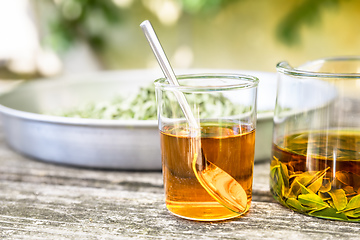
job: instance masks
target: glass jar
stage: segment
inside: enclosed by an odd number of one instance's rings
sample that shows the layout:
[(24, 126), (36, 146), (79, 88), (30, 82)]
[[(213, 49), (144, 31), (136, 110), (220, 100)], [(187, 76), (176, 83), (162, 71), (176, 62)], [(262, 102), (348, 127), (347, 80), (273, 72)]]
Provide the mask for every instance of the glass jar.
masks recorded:
[(339, 57), (316, 60), (309, 62), (297, 68), (293, 68), (286, 62), (281, 62), (277, 65), (278, 77), (278, 87), (274, 119), (273, 141), (270, 177), (270, 189), (275, 199), (283, 205), (301, 213), (322, 218), (350, 221), (360, 221), (360, 57)]

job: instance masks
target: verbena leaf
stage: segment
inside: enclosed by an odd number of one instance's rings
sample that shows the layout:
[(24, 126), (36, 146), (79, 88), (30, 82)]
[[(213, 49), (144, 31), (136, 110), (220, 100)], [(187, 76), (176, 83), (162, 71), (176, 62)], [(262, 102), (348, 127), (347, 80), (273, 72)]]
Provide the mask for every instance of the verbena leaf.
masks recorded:
[(319, 190), (319, 192), (325, 193), (331, 190), (331, 183), (330, 179), (326, 178), (324, 178), (322, 184), (322, 185)]
[(344, 213), (339, 213), (333, 208), (324, 208), (322, 209), (310, 212), (309, 215), (315, 216), (318, 217), (324, 217), (336, 220), (348, 220), (348, 219)]
[(284, 197), (285, 195), (285, 191), (284, 180), (282, 172), (280, 165), (277, 169), (277, 190), (279, 194), (280, 197)]
[(310, 184), (309, 185), (307, 188), (312, 191), (312, 192), (317, 193), (321, 187), (323, 183), (323, 176), (321, 176)]
[(347, 205), (347, 198), (344, 190), (342, 189), (334, 189), (328, 192), (331, 197), (333, 201), (334, 207), (339, 211), (344, 210)]
[(326, 192), (319, 192), (318, 195), (323, 199), (321, 200), (326, 201), (331, 200), (331, 199), (330, 195)]
[(351, 180), (346, 172), (342, 171), (337, 171), (335, 175), (335, 178), (340, 182), (345, 185), (350, 185)]
[(327, 167), (327, 168), (321, 171), (316, 172), (313, 176), (313, 177), (309, 183), (308, 184), (310, 185), (319, 179), (324, 177), (326, 173), (327, 170), (331, 168), (329, 167)]
[(328, 168), (321, 171), (313, 172), (305, 172), (296, 176), (295, 180), (299, 182), (301, 184), (306, 187), (308, 187), (313, 184), (315, 184), (311, 187), (315, 190), (318, 191), (321, 186), (323, 177), (325, 176), (326, 172), (329, 168)]
[(342, 189), (344, 190), (347, 197), (349, 198), (350, 196), (352, 197), (356, 195), (357, 195), (352, 186), (347, 186)]
[(310, 210), (312, 210), (312, 208), (310, 207), (308, 207), (301, 205), (300, 201), (299, 201), (295, 198), (289, 198), (286, 200), (286, 204), (296, 210), (303, 211), (301, 212), (306, 212)]
[(270, 170), (270, 175), (271, 179), (274, 179), (277, 172), (277, 168), (281, 167), (279, 166), (281, 165), (274, 165), (276, 166), (272, 166)]
[(306, 172), (302, 174), (301, 174), (294, 179), (303, 185), (306, 186), (310, 184), (313, 178), (313, 175), (309, 174), (311, 173)]
[(279, 167), (280, 173), (282, 175), (283, 183), (284, 181), (284, 186), (287, 188), (289, 188), (289, 177), (288, 170), (285, 164), (281, 163), (280, 164), (280, 169)]
[(343, 211), (354, 210), (352, 209), (360, 208), (360, 194), (352, 198), (351, 199), (348, 203), (345, 209), (343, 209)]
[(299, 202), (303, 205), (317, 209), (321, 209), (322, 208), (330, 206), (322, 200), (318, 195), (314, 194), (301, 194), (303, 195), (299, 195), (298, 198)]
[(294, 180), (296, 181), (293, 181), (289, 189), (287, 197), (295, 197), (293, 198), (297, 197), (298, 193), (300, 190), (300, 186), (298, 182), (299, 181)]
[(317, 195), (310, 189), (309, 189), (300, 183), (298, 181), (298, 183), (300, 187), (301, 193), (304, 194), (312, 194)]
[(336, 208), (332, 199), (328, 200), (327, 202), (331, 208), (336, 209)]
[(284, 184), (280, 168), (280, 164), (273, 166), (271, 170), (271, 180), (272, 188), (275, 194), (281, 198), (284, 196)]
[(285, 206), (287, 206), (286, 201), (285, 203), (285, 198), (281, 196), (282, 197), (279, 197), (277, 198), (280, 203)]
[(358, 208), (348, 211), (344, 212), (345, 215), (349, 217), (355, 218), (359, 218), (360, 216), (360, 208)]

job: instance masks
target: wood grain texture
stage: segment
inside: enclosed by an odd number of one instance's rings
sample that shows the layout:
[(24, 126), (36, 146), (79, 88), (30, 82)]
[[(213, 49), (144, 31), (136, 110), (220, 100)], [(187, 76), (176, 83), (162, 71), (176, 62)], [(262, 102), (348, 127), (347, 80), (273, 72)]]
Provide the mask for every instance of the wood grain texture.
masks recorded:
[(0, 239), (7, 239), (355, 239), (360, 238), (360, 224), (319, 219), (296, 213), (276, 203), (269, 192), (268, 182), (269, 166), (267, 162), (255, 164), (255, 168), (252, 206), (248, 214), (235, 220), (209, 223), (184, 220), (169, 213), (166, 209), (164, 202), (163, 184), (161, 172), (141, 172), (109, 171), (75, 168), (50, 164), (29, 159), (14, 152), (7, 146), (0, 134)]

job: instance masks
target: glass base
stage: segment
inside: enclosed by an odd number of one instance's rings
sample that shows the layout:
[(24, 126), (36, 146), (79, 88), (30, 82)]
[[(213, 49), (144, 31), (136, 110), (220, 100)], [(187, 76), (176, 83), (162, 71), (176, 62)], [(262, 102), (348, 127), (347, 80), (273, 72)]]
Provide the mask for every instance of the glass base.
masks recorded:
[(239, 217), (247, 212), (250, 206), (249, 203), (247, 207), (244, 212), (240, 213), (234, 212), (226, 208), (220, 204), (216, 202), (208, 202), (204, 203), (196, 202), (172, 202), (166, 201), (166, 205), (169, 211), (173, 214), (179, 217), (190, 220), (201, 221), (218, 221), (227, 220)]

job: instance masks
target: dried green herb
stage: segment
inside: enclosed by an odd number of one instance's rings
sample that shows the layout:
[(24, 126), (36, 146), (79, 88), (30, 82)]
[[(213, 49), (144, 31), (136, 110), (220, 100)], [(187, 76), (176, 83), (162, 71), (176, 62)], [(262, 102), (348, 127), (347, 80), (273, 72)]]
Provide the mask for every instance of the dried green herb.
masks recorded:
[[(66, 117), (98, 119), (119, 120), (153, 120), (157, 119), (157, 106), (155, 94), (155, 89), (153, 84), (149, 85), (149, 86), (140, 88), (136, 95), (126, 98), (117, 95), (109, 101), (97, 102), (92, 102), (81, 105), (71, 109), (62, 109), (52, 112), (46, 114)], [(227, 116), (241, 113), (247, 110), (244, 106), (234, 106), (234, 104), (230, 103), (230, 100), (221, 94), (189, 94), (186, 97), (190, 105), (195, 102), (200, 109), (199, 110), (200, 118), (207, 118), (211, 116)], [(173, 112), (178, 115), (183, 113), (175, 97), (173, 95), (173, 102), (164, 105), (169, 106), (173, 104), (171, 108), (166, 111), (170, 114)]]
[(56, 111), (52, 112), (46, 114), (58, 116), (78, 118), (103, 119), (114, 120), (121, 119), (126, 120), (130, 119), (139, 120), (147, 120), (156, 119), (157, 115), (157, 108), (155, 94), (155, 90), (152, 84), (151, 86), (145, 87), (140, 88), (136, 95), (126, 98), (120, 96), (116, 96), (109, 101), (95, 102), (91, 102), (80, 105), (70, 109), (60, 109)]

